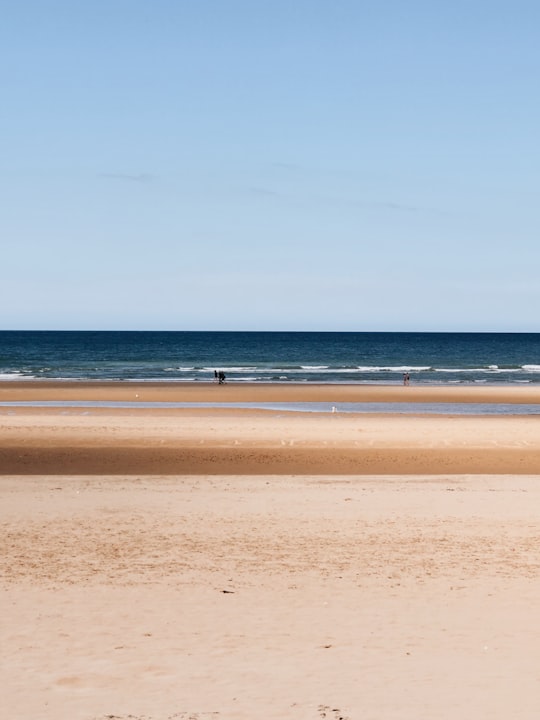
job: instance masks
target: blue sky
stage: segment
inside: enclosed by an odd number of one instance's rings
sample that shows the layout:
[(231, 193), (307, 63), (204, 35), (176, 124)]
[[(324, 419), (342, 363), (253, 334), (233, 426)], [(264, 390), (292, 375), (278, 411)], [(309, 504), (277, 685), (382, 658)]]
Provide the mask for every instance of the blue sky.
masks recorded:
[(540, 95), (539, 2), (518, 0), (394, 1), (312, 0), (145, 0), (24, 0), (1, 4), (0, 43), (0, 169), (2, 261), (0, 329), (206, 329), (539, 331), (540, 269)]

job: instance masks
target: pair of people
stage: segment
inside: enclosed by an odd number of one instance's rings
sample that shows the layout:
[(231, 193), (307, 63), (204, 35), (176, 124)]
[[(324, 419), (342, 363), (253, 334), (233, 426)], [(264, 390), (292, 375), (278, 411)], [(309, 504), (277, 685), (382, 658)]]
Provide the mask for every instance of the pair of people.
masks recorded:
[(219, 382), (217, 383), (222, 384), (225, 382), (226, 377), (225, 372), (221, 371), (214, 370), (214, 380)]

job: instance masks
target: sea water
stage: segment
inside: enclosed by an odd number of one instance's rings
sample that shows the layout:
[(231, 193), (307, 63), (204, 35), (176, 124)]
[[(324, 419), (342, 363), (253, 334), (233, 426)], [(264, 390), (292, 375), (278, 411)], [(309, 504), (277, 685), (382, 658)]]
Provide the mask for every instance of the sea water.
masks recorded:
[(540, 382), (540, 333), (435, 333), (289, 332), (47, 331), (0, 331), (0, 380), (43, 379), (147, 381), (212, 381), (216, 370), (223, 370), (230, 383), (326, 383), (401, 384), (405, 372), (409, 373), (411, 383), (425, 385), (465, 384), (527, 384)]

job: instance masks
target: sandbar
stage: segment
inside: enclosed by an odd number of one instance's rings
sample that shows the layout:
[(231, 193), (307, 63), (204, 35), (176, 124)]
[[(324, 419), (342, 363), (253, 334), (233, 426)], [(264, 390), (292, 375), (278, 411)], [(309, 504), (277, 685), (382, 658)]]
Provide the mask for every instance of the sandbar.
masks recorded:
[(540, 403), (540, 385), (526, 384), (504, 385), (408, 385), (285, 383), (253, 383), (227, 382), (222, 385), (210, 382), (130, 382), (30, 380), (0, 382), (0, 401), (6, 402), (15, 401), (80, 400), (168, 402), (245, 402), (417, 402), (480, 403)]

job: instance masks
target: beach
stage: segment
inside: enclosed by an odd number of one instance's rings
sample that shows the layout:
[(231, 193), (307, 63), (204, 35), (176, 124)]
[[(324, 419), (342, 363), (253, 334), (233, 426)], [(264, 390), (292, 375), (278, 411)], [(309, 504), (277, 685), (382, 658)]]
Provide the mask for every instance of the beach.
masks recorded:
[(60, 400), (67, 401), (174, 402), (236, 403), (249, 402), (328, 402), (336, 404), (343, 402), (437, 402), (460, 403), (540, 403), (540, 385), (527, 384), (477, 385), (410, 385), (406, 387), (399, 385), (368, 384), (292, 383), (226, 383), (222, 385), (210, 382), (156, 382), (58, 381), (51, 380), (43, 381), (27, 380), (0, 382), (0, 402), (20, 402)]
[[(0, 504), (3, 619), (1, 630), (4, 716), (23, 719), (240, 720), (256, 718), (314, 719), (537, 718), (540, 711), (537, 670), (540, 652), (537, 618), (540, 566), (540, 438), (537, 415), (473, 416), (339, 412), (340, 402), (540, 403), (537, 387), (298, 386), (137, 383), (0, 383), (0, 402), (63, 401), (64, 407), (0, 406)], [(339, 411), (320, 413), (217, 407), (128, 407), (133, 402), (197, 403), (328, 402)], [(76, 401), (124, 402), (124, 407), (82, 407)]]

